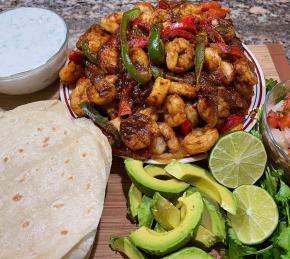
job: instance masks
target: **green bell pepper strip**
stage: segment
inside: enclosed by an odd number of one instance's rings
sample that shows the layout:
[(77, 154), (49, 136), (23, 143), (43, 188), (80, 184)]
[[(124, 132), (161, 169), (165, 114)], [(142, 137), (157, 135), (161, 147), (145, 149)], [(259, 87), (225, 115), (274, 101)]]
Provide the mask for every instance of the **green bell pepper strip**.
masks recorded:
[(162, 28), (160, 24), (157, 24), (152, 27), (152, 29), (149, 35), (149, 40), (148, 51), (150, 59), (154, 64), (159, 65), (164, 63), (165, 59), (165, 49), (163, 41), (160, 38), (160, 33)]
[(85, 42), (82, 45), (82, 49), (83, 53), (88, 59), (90, 61), (95, 64), (98, 64), (98, 60), (96, 56), (97, 55), (92, 54), (88, 44), (89, 43)]
[(195, 58), (195, 67), (196, 81), (196, 85), (200, 84), (199, 83), (200, 77), (204, 62), (205, 52), (205, 36), (203, 35), (198, 35), (196, 38), (196, 46), (195, 53), (196, 51)]
[(141, 84), (144, 84), (149, 81), (151, 77), (151, 73), (147, 72), (147, 73), (142, 72), (144, 73), (138, 71), (132, 61), (129, 55), (129, 46), (127, 38), (127, 29), (130, 21), (134, 20), (140, 16), (141, 12), (139, 8), (135, 8), (133, 9), (128, 11), (124, 13), (122, 18), (120, 30), (121, 42), (121, 54), (122, 60), (126, 69), (132, 78)]
[(118, 130), (109, 122), (108, 118), (107, 118), (103, 116), (95, 109), (94, 109), (92, 105), (87, 102), (82, 102), (80, 105), (80, 107), (87, 116), (97, 125), (108, 133), (111, 134), (114, 138), (114, 142), (112, 146), (120, 146), (120, 136)]

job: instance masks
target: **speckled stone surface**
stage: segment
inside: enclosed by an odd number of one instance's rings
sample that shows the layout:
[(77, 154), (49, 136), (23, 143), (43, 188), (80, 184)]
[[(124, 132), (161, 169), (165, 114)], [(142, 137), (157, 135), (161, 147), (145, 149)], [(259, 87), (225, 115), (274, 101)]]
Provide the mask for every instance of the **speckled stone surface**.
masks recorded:
[[(231, 15), (237, 28), (240, 33), (243, 40), (246, 44), (260, 44), (272, 42), (279, 42), (283, 44), (288, 56), (288, 60), (290, 60), (290, 0), (269, 0), (265, 1), (261, 0), (222, 0), (222, 4), (229, 6), (232, 10)], [(78, 36), (91, 24), (99, 21), (100, 17), (111, 12), (125, 10), (133, 6), (133, 4), (140, 1), (118, 0), (109, 1), (103, 0), (88, 0), (86, 1), (78, 0), (0, 0), (0, 12), (13, 8), (23, 6), (32, 6), (48, 8), (56, 12), (62, 16), (68, 24), (70, 31), (70, 46), (73, 46)], [(155, 3), (158, 1), (147, 1)]]

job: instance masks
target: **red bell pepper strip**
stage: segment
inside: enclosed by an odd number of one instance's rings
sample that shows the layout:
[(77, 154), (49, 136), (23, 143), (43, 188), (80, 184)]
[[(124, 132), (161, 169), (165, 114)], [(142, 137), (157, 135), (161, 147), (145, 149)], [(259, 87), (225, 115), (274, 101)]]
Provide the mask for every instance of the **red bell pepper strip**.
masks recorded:
[(201, 10), (204, 12), (209, 10), (210, 9), (217, 9), (221, 8), (221, 6), (219, 2), (214, 1), (210, 1), (210, 2), (201, 3)]
[(135, 24), (135, 26), (139, 26), (139, 27), (148, 31), (150, 31), (151, 27), (151, 26), (143, 21), (139, 18), (137, 18), (133, 20), (132, 23), (133, 27)]
[(130, 106), (129, 98), (132, 93), (134, 86), (131, 84), (127, 84), (129, 85), (123, 85), (121, 92), (120, 102), (119, 103), (118, 116), (120, 117), (128, 115), (131, 115), (132, 113), (131, 104)]
[(195, 40), (195, 36), (190, 32), (182, 30), (174, 30), (170, 32), (165, 35), (161, 35), (162, 38), (165, 39), (170, 39), (174, 38), (179, 37), (186, 39), (192, 42), (196, 41)]
[(227, 14), (228, 12), (226, 10), (222, 9), (209, 9), (207, 13), (208, 17), (208, 18), (213, 19), (219, 19), (224, 18)]
[(240, 58), (244, 58), (245, 56), (243, 52), (239, 47), (235, 46), (230, 46), (223, 43), (211, 43), (210, 46), (211, 47), (219, 49), (222, 53), (227, 54), (229, 54), (235, 57)]
[(243, 122), (244, 118), (244, 115), (234, 114), (232, 115), (230, 115), (227, 119), (225, 123), (221, 129), (220, 128), (220, 133), (224, 133), (229, 131), (233, 129)]
[(207, 19), (205, 20), (203, 20), (200, 24), (200, 26), (204, 29), (209, 33), (213, 34), (214, 37), (216, 42), (221, 43), (225, 43), (224, 39), (223, 38), (219, 32), (212, 28), (211, 24), (211, 20)]
[(137, 37), (139, 38), (134, 38), (129, 41), (129, 47), (134, 48), (146, 48), (148, 45), (149, 40), (148, 37)]
[(181, 125), (181, 131), (184, 136), (188, 135), (192, 130), (192, 128), (191, 124), (189, 120), (185, 120)]
[(166, 0), (160, 0), (158, 3), (158, 7), (161, 9), (166, 9), (164, 10), (169, 9), (170, 9), (170, 4), (168, 4)]
[(79, 65), (82, 65), (83, 63), (83, 58), (80, 53), (77, 52), (73, 50), (71, 52), (70, 50), (69, 57), (68, 55), (69, 60)]
[(164, 28), (161, 33), (161, 36), (166, 37), (166, 35), (172, 32), (172, 31), (176, 31), (180, 30), (193, 32), (194, 33), (196, 32), (195, 21), (195, 17), (193, 16), (186, 16), (186, 17), (179, 21), (169, 25)]

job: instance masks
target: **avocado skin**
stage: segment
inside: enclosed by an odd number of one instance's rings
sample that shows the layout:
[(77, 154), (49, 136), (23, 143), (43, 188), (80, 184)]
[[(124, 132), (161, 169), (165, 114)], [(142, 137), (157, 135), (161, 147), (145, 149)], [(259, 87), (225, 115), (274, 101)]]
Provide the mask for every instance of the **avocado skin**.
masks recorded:
[(146, 259), (146, 258), (134, 245), (130, 240), (130, 239), (126, 237), (116, 236), (112, 236), (111, 239), (110, 245), (113, 251), (118, 251), (124, 254), (130, 259)]
[(172, 254), (162, 258), (163, 259), (213, 259), (213, 257), (207, 254), (207, 253), (200, 249), (195, 247), (190, 247), (182, 249), (181, 250)]
[(154, 218), (151, 209), (152, 203), (152, 199), (149, 197), (145, 195), (142, 198), (142, 200), (138, 210), (138, 215), (137, 213), (138, 218), (139, 226), (144, 226), (150, 228), (152, 227), (153, 222)]
[(159, 192), (162, 196), (170, 199), (174, 199), (179, 197), (189, 186), (189, 184), (175, 179), (166, 180), (162, 180), (155, 178), (151, 176), (144, 170), (142, 161), (129, 158), (124, 160), (126, 170), (129, 177), (137, 188), (143, 193), (152, 198), (155, 192)]
[(151, 210), (156, 221), (160, 224), (163, 229), (167, 230), (171, 230), (179, 225), (180, 221), (180, 211), (169, 201), (163, 197), (157, 192), (156, 192), (153, 197), (152, 206), (151, 205)]
[(132, 183), (129, 189), (128, 196), (128, 214), (131, 220), (136, 223), (137, 213), (138, 215), (138, 210), (140, 206), (142, 199), (142, 194), (136, 186)]
[(185, 216), (182, 222), (176, 228), (172, 230), (167, 232), (159, 233), (146, 227), (142, 227), (135, 231), (131, 233), (129, 237), (134, 244), (141, 249), (149, 254), (154, 255), (162, 256), (169, 253), (173, 252), (182, 247), (189, 241), (193, 238), (194, 232), (200, 221), (204, 207), (202, 199), (200, 193), (195, 193), (187, 197), (180, 197), (180, 203), (183, 203), (182, 207), (185, 207)]
[(232, 192), (225, 187), (216, 182), (212, 176), (204, 169), (195, 165), (189, 164), (184, 164), (174, 160), (164, 168), (167, 172), (179, 180), (184, 181), (196, 187), (200, 190), (208, 195), (212, 199), (219, 203), (222, 208), (232, 214), (236, 214), (237, 206), (237, 202)]

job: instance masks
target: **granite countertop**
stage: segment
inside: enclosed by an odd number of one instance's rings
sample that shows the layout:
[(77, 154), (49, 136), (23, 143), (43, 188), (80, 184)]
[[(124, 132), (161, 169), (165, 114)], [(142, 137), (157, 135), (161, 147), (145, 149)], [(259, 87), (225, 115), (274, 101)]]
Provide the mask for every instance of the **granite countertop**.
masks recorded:
[[(260, 0), (221, 0), (222, 4), (229, 6), (232, 10), (231, 16), (241, 36), (245, 44), (282, 43), (287, 53), (288, 59), (290, 61), (290, 0), (270, 0), (266, 1)], [(77, 37), (91, 24), (99, 21), (100, 17), (109, 13), (131, 8), (133, 4), (141, 1), (117, 0), (110, 1), (96, 0), (22, 0), (0, 0), (0, 12), (13, 8), (23, 6), (30, 6), (48, 8), (55, 11), (65, 19), (70, 29), (70, 39), (69, 43), (71, 47), (75, 44)], [(158, 1), (147, 1), (155, 3)]]

